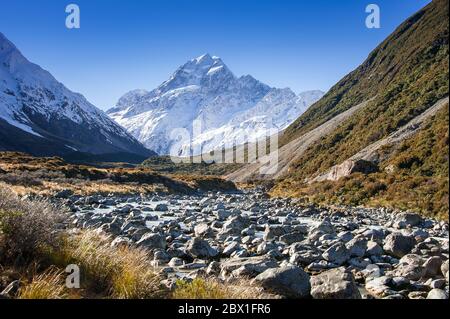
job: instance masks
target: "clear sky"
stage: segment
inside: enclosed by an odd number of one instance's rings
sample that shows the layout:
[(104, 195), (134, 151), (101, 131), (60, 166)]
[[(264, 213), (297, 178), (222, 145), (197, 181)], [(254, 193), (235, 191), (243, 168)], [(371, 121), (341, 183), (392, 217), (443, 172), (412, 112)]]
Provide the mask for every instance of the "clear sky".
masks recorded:
[[(237, 76), (250, 74), (259, 80), (275, 87), (289, 87), (297, 92), (313, 89), (327, 90), (346, 74), (358, 66), (376, 46), (403, 21), (430, 1), (426, 0), (252, 0), (40, 0), (0, 0), (0, 31), (14, 43), (28, 59), (48, 70), (71, 90), (82, 93), (94, 104), (102, 109), (109, 109), (127, 91), (139, 88), (151, 90), (168, 78), (183, 63), (204, 53), (220, 56)], [(78, 4), (81, 11), (81, 28), (69, 30), (65, 26), (65, 7), (72, 2)], [(371, 3), (377, 3), (381, 10), (381, 29), (369, 29), (365, 28), (366, 6)]]

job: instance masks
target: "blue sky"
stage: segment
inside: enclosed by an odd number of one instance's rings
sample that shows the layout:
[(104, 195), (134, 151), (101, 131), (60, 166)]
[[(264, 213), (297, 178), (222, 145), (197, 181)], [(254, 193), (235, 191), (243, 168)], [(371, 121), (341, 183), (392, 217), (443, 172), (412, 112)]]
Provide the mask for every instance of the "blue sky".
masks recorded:
[[(292, 0), (158, 0), (42, 0), (38, 1), (22, 0), (0, 0), (0, 29), (22, 52), (28, 59), (48, 70), (71, 90), (82, 93), (94, 104), (103, 109), (107, 109), (115, 104), (119, 97), (128, 91), (136, 88), (153, 89), (170, 76), (176, 68), (190, 59), (207, 52), (221, 57), (236, 75), (250, 74), (259, 80), (275, 87), (290, 87), (296, 92), (313, 89), (327, 90), (346, 74), (358, 66), (376, 46), (403, 21), (431, 1), (427, 0), (316, 0), (312, 1)], [(70, 30), (65, 27), (65, 6), (71, 3), (79, 4), (81, 12), (81, 29)], [(381, 29), (367, 29), (365, 25), (365, 7), (371, 3), (379, 4), (381, 11)]]

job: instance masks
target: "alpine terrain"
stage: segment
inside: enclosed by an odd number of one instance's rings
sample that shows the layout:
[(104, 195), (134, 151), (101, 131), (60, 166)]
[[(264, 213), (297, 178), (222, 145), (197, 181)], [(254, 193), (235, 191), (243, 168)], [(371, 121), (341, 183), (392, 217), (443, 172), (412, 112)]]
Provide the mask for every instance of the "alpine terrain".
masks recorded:
[(87, 101), (82, 95), (72, 92), (54, 78), (51, 74), (35, 64), (28, 61), (15, 46), (0, 32), (0, 150), (21, 151), (39, 156), (54, 155), (81, 158), (91, 154), (95, 156), (108, 154), (108, 158), (142, 158), (154, 154), (143, 146), (105, 114)]
[(258, 176), (259, 164), (248, 165), (228, 176), (233, 181), (250, 180), (256, 178), (276, 178), (276, 184), (272, 194), (302, 196), (332, 203), (386, 205), (398, 208), (419, 210), (424, 213), (448, 216), (448, 106), (449, 73), (448, 46), (448, 1), (436, 0), (409, 18), (372, 52), (364, 63), (337, 83), (322, 99), (313, 105), (282, 133), (280, 144), (278, 170), (274, 176)]
[[(181, 156), (198, 155), (205, 152), (234, 146), (266, 136), (270, 129), (283, 130), (311, 105), (323, 96), (322, 91), (307, 91), (297, 95), (288, 88), (282, 89), (272, 88), (248, 75), (237, 78), (223, 62), (220, 58), (206, 54), (184, 64), (166, 81), (153, 91), (137, 90), (127, 93), (120, 99), (115, 107), (106, 113), (146, 146), (162, 155), (170, 154)], [(188, 130), (190, 135), (189, 140), (177, 141), (177, 137), (170, 134), (179, 128)], [(200, 126), (193, 135), (193, 121)]]

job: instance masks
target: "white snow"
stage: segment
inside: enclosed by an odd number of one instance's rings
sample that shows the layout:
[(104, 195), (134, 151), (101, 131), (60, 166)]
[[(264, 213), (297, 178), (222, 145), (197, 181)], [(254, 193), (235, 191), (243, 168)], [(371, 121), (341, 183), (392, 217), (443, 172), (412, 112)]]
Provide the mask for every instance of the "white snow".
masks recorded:
[[(172, 139), (170, 135), (176, 129), (185, 129), (191, 137), (192, 145), (188, 143), (178, 146), (177, 154), (187, 156), (191, 154), (195, 155), (220, 148), (225, 145), (246, 143), (246, 138), (251, 140), (265, 136), (270, 129), (283, 130), (294, 121), (312, 104), (321, 98), (324, 93), (320, 91), (308, 91), (297, 95), (289, 89), (278, 89), (269, 87), (250, 76), (236, 77), (218, 57), (206, 54), (189, 61), (178, 69), (170, 78), (153, 91), (149, 92), (140, 90), (129, 92), (122, 97), (114, 108), (108, 112), (111, 118), (121, 125), (146, 146), (160, 154), (168, 154), (178, 141)], [(193, 136), (193, 121), (201, 125), (201, 134)]]
[[(106, 136), (120, 135), (127, 138), (131, 141), (132, 137), (122, 128), (113, 121), (104, 113), (91, 104), (80, 94), (72, 92), (59, 82), (48, 72), (44, 70), (39, 66), (28, 61), (13, 44), (0, 32), (0, 117), (9, 123), (31, 134), (42, 136), (30, 129), (35, 125), (26, 114), (38, 114), (46, 119), (51, 126), (51, 120), (67, 120), (90, 127), (101, 128)], [(134, 92), (133, 97), (137, 94), (145, 95), (146, 92)]]

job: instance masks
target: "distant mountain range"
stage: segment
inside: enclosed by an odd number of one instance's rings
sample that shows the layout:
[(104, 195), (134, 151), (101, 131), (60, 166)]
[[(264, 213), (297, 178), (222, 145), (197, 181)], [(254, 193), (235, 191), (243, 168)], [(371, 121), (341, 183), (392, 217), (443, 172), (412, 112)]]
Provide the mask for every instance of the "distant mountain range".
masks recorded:
[(14, 45), (0, 32), (0, 150), (10, 150), (27, 152), (33, 155), (41, 156), (55, 155), (79, 159), (95, 157), (122, 160), (136, 160), (145, 158), (155, 154), (146, 148), (105, 114), (87, 101), (82, 95), (72, 92), (54, 78), (51, 74), (35, 64), (28, 61)]
[[(137, 139), (147, 147), (162, 155), (169, 154), (173, 147), (177, 156), (197, 155), (209, 151), (246, 143), (248, 138), (253, 139), (265, 136), (269, 129), (283, 130), (293, 122), (312, 104), (320, 99), (324, 93), (320, 91), (308, 91), (297, 95), (289, 89), (272, 88), (248, 75), (237, 78), (219, 57), (206, 54), (189, 61), (178, 69), (170, 78), (153, 91), (137, 90), (125, 94), (118, 102), (116, 106), (108, 111), (109, 116), (125, 128)], [(193, 140), (180, 145), (170, 135), (173, 129), (185, 128)], [(193, 136), (193, 121), (200, 123), (201, 133)]]

